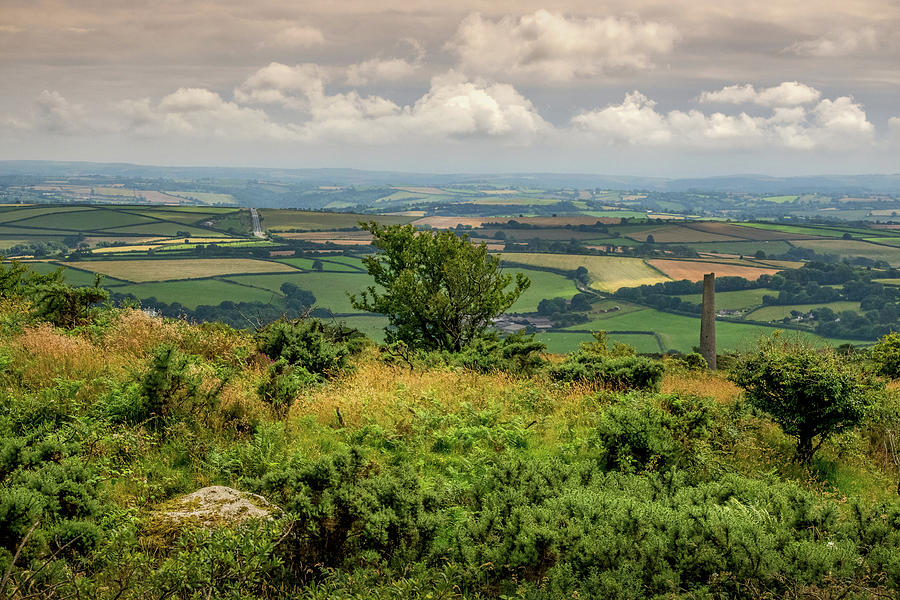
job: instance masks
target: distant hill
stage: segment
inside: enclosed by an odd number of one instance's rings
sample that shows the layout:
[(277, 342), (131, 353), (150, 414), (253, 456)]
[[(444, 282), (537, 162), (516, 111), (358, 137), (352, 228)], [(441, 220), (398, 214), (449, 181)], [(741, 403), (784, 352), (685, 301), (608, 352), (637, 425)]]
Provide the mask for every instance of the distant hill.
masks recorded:
[(667, 192), (690, 191), (773, 193), (854, 193), (900, 194), (900, 174), (836, 175), (781, 177), (751, 174), (696, 178), (664, 178), (568, 173), (523, 173), (449, 174), (378, 171), (338, 168), (295, 169), (238, 167), (181, 167), (138, 165), (125, 163), (64, 162), (53, 161), (0, 161), (0, 176), (110, 176), (152, 178), (231, 179), (304, 182), (319, 185), (427, 185), (484, 184), (502, 186), (531, 186), (547, 188), (597, 188), (623, 190), (647, 190)]

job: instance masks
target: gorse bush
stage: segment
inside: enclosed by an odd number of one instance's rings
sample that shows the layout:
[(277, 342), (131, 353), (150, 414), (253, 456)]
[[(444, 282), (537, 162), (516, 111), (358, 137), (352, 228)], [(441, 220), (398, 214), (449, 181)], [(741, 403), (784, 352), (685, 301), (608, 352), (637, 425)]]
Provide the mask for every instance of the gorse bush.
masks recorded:
[(90, 323), (96, 312), (96, 305), (109, 299), (109, 292), (101, 287), (102, 276), (96, 275), (93, 287), (76, 287), (62, 282), (61, 275), (54, 280), (38, 285), (34, 294), (35, 314), (39, 319), (47, 321), (58, 327), (71, 328)]
[(266, 377), (257, 389), (258, 393), (262, 400), (280, 412), (286, 411), (301, 390), (320, 381), (320, 377), (311, 373), (301, 366), (292, 365), (284, 358), (279, 358), (268, 367)]
[(256, 335), (259, 350), (272, 360), (284, 359), (288, 364), (301, 367), (310, 373), (329, 376), (336, 374), (346, 367), (348, 357), (359, 348), (358, 336), (355, 331), (327, 325), (313, 318), (293, 321), (282, 320), (274, 322), (261, 329)]
[(532, 374), (544, 367), (546, 362), (540, 354), (546, 351), (546, 345), (534, 339), (534, 334), (526, 334), (521, 332), (501, 338), (496, 334), (487, 334), (473, 341), (458, 353), (448, 353), (450, 363), (484, 373), (499, 371), (520, 374)]
[(600, 385), (615, 390), (639, 389), (653, 391), (658, 389), (664, 370), (662, 364), (649, 358), (635, 356), (633, 348), (620, 344), (615, 344), (612, 348), (608, 348), (605, 333), (597, 332), (594, 342), (583, 344), (579, 350), (567, 356), (565, 360), (550, 369), (551, 378), (561, 381), (581, 382)]
[(100, 498), (97, 475), (76, 455), (77, 448), (52, 439), (42, 439), (32, 436), (11, 436), (0, 441), (0, 572), (7, 572), (13, 577), (6, 585), (17, 588), (22, 582), (35, 581), (36, 585), (56, 586), (65, 575), (63, 568), (67, 561), (80, 560), (97, 546), (103, 534), (97, 522), (104, 508)]
[(629, 395), (603, 410), (593, 440), (602, 451), (601, 465), (605, 468), (625, 471), (664, 470), (676, 467), (685, 467), (702, 457), (701, 445), (709, 434), (711, 407), (709, 403), (695, 397), (669, 396), (655, 401), (653, 397)]

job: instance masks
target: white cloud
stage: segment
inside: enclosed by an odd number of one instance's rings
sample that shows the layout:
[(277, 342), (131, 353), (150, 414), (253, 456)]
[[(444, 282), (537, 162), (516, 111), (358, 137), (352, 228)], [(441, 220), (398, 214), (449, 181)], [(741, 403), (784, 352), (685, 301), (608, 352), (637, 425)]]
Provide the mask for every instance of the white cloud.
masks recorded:
[(900, 117), (891, 117), (888, 121), (889, 134), (891, 138), (896, 144), (900, 145)]
[(77, 135), (102, 130), (98, 123), (91, 120), (83, 105), (71, 102), (58, 92), (53, 90), (44, 90), (36, 97), (29, 113), (20, 117), (12, 116), (4, 116), (0, 122), (4, 129), (15, 131), (36, 131), (59, 135)]
[(610, 145), (621, 144), (640, 146), (663, 146), (731, 149), (736, 148), (778, 147), (807, 150), (817, 148), (847, 148), (871, 142), (874, 135), (874, 127), (868, 120), (862, 107), (850, 97), (823, 100), (810, 110), (800, 107), (775, 107), (770, 116), (755, 117), (742, 112), (736, 115), (727, 115), (720, 112), (709, 114), (696, 110), (661, 113), (656, 110), (654, 102), (639, 92), (631, 92), (621, 104), (582, 113), (571, 120), (572, 127)]
[(866, 27), (859, 29), (838, 31), (822, 37), (809, 40), (799, 41), (784, 49), (787, 52), (802, 56), (823, 57), (840, 57), (875, 52), (881, 44), (881, 34), (874, 27)]
[(421, 66), (402, 58), (381, 59), (373, 58), (347, 67), (346, 81), (347, 85), (358, 86), (366, 85), (372, 82), (388, 82), (406, 79), (412, 76)]
[(284, 125), (273, 122), (266, 113), (261, 110), (241, 106), (223, 99), (217, 93), (201, 88), (181, 88), (161, 99), (155, 106), (149, 99), (133, 100), (118, 103), (115, 108), (121, 120), (120, 129), (144, 136), (156, 136), (170, 134), (207, 138), (248, 140), (253, 139), (264, 139), (281, 140), (298, 138), (296, 130), (289, 125)]
[(700, 94), (699, 101), (703, 103), (720, 103), (739, 104), (752, 103), (768, 107), (787, 106), (794, 106), (812, 103), (820, 99), (821, 91), (796, 81), (783, 82), (777, 86), (757, 89), (749, 84), (728, 86), (716, 91), (705, 91)]
[(268, 46), (274, 46), (288, 48), (307, 48), (325, 43), (325, 38), (321, 31), (313, 27), (307, 26), (290, 26), (279, 31), (272, 39), (265, 42), (261, 45)]
[(244, 104), (279, 104), (294, 108), (303, 108), (307, 106), (309, 97), (320, 97), (324, 95), (325, 74), (318, 65), (307, 63), (291, 67), (277, 62), (273, 62), (252, 75), (234, 90), (235, 101)]
[(646, 69), (652, 67), (652, 56), (671, 53), (678, 35), (676, 28), (669, 24), (611, 17), (601, 18), (571, 18), (544, 10), (517, 19), (509, 17), (494, 22), (475, 13), (463, 20), (448, 47), (458, 55), (461, 68), (467, 72), (489, 75), (560, 81), (595, 78), (605, 73)]
[(304, 135), (311, 140), (337, 140), (370, 143), (388, 143), (406, 139), (421, 139), (444, 140), (480, 137), (501, 139), (523, 144), (549, 127), (533, 106), (510, 85), (468, 80), (464, 75), (452, 71), (444, 75), (433, 78), (428, 92), (411, 105), (400, 107), (390, 101), (376, 96), (363, 98), (354, 92), (324, 97), (312, 107), (310, 120), (303, 125)]

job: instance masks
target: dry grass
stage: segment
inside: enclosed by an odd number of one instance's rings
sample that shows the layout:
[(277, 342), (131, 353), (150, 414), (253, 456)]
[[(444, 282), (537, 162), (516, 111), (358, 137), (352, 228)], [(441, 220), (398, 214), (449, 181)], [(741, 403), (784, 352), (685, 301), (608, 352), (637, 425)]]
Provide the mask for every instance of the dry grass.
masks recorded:
[(542, 384), (539, 380), (523, 380), (503, 373), (483, 374), (463, 370), (419, 369), (412, 371), (405, 367), (386, 364), (371, 357), (363, 357), (354, 371), (326, 387), (314, 389), (296, 400), (289, 414), (293, 418), (313, 417), (320, 425), (336, 426), (338, 408), (345, 426), (358, 427), (366, 423), (375, 423), (387, 427), (402, 427), (415, 419), (420, 411), (437, 411), (442, 414), (455, 413), (465, 404), (475, 411), (500, 409), (502, 419), (521, 416), (523, 398), (528, 397), (538, 412), (564, 412), (579, 404), (586, 390), (579, 388), (558, 388)]
[(705, 397), (710, 397), (721, 403), (732, 402), (741, 392), (740, 388), (728, 380), (724, 374), (715, 372), (696, 372), (674, 371), (670, 370), (665, 373), (661, 385), (661, 392), (666, 393), (682, 392)]
[(121, 356), (105, 352), (83, 337), (62, 334), (51, 325), (46, 323), (33, 327), (28, 327), (23, 330), (22, 334), (12, 340), (11, 349), (18, 365), (28, 365), (22, 371), (23, 383), (31, 387), (43, 387), (51, 384), (54, 379), (61, 378), (76, 380), (88, 380), (110, 375), (125, 364)]

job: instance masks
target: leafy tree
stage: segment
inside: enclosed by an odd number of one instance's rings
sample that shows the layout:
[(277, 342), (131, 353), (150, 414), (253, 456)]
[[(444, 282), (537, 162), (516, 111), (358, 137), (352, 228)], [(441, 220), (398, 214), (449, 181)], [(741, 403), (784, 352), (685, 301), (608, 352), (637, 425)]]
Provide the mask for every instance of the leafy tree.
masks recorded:
[(507, 310), (530, 284), (530, 280), (519, 272), (514, 276), (501, 273), (499, 257), (489, 255), (485, 244), (473, 245), (465, 234), (461, 237), (450, 231), (431, 232), (419, 231), (410, 225), (383, 227), (374, 222), (361, 225), (374, 236), (372, 243), (379, 253), (363, 259), (376, 284), (349, 298), (355, 309), (388, 315), (390, 325), (386, 336), (388, 342), (402, 341), (412, 347), (439, 350), (458, 351), (483, 334), (493, 318)]
[(755, 351), (739, 356), (729, 376), (731, 380), (744, 389), (749, 401), (758, 408), (770, 414), (787, 434), (798, 439), (797, 458), (807, 463), (821, 445), (829, 436), (857, 425), (862, 419), (871, 401), (872, 392), (884, 386), (859, 364), (847, 360), (830, 349), (818, 349), (801, 340), (781, 338), (777, 333), (771, 337), (760, 338)]
[(319, 272), (323, 271), (324, 267), (324, 265), (322, 261), (318, 259), (317, 259), (313, 261), (312, 265), (312, 269), (315, 271)]
[(900, 333), (892, 332), (879, 339), (872, 349), (872, 358), (875, 363), (877, 371), (883, 375), (895, 379), (900, 378)]

